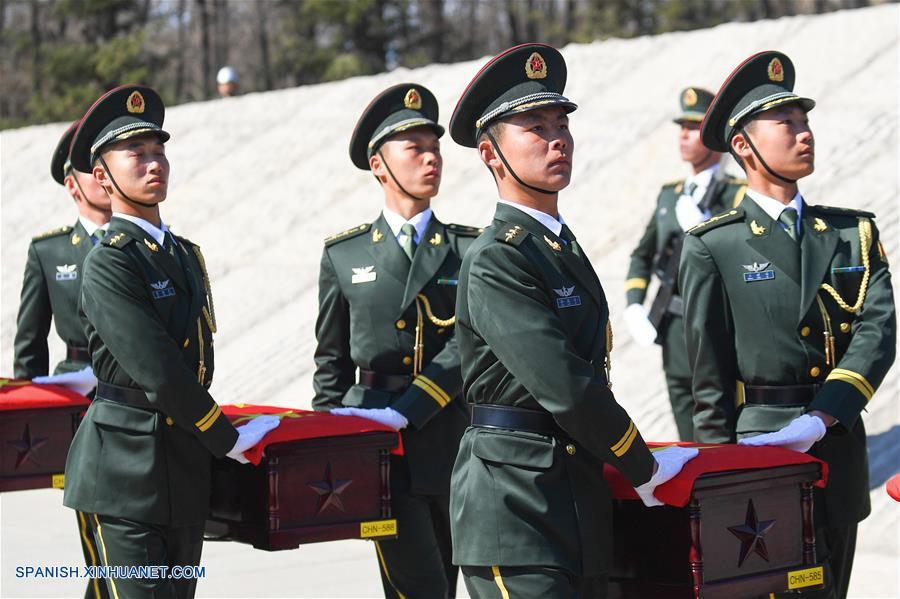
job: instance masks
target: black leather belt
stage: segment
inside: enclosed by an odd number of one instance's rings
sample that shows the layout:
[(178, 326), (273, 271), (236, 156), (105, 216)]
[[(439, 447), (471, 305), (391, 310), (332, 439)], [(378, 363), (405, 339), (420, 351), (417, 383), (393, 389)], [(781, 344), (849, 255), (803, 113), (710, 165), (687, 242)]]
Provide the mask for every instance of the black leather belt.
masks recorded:
[(76, 346), (72, 345), (67, 345), (66, 359), (70, 361), (75, 361), (89, 363), (91, 362), (91, 355), (87, 347)]
[(143, 409), (156, 410), (150, 402), (145, 393), (140, 389), (133, 388), (115, 385), (103, 382), (98, 383), (95, 399), (102, 399), (129, 406)]
[(805, 406), (812, 402), (821, 385), (817, 384), (778, 386), (761, 386), (744, 384), (744, 400), (747, 404), (760, 405), (795, 406)]
[(472, 409), (472, 426), (476, 427), (508, 429), (554, 436), (562, 435), (562, 431), (548, 412), (514, 407), (482, 404), (473, 404)]
[(405, 391), (411, 383), (413, 377), (410, 375), (397, 375), (381, 373), (360, 369), (359, 374), (359, 384), (378, 390), (382, 390), (388, 392), (398, 392)]

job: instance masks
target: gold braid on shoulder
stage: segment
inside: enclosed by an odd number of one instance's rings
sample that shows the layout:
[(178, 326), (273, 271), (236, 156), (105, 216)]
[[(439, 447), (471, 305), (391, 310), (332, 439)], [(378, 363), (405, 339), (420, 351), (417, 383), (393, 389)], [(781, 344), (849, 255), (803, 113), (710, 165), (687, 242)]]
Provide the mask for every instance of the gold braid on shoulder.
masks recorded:
[(607, 383), (609, 388), (612, 388), (611, 375), (611, 354), (613, 347), (613, 332), (611, 324), (611, 320), (608, 320), (606, 326), (606, 346), (605, 367), (607, 378)]
[(861, 249), (861, 258), (864, 268), (864, 272), (856, 302), (852, 307), (841, 298), (837, 291), (830, 284), (824, 283), (821, 285), (821, 289), (830, 294), (840, 308), (850, 313), (856, 313), (861, 309), (865, 299), (870, 276), (870, 265), (869, 254), (872, 242), (872, 227), (871, 222), (868, 218), (860, 217), (858, 227)]
[(204, 258), (198, 246), (193, 246), (194, 251), (200, 265), (203, 277), (203, 281), (209, 304), (209, 312), (204, 306), (202, 309), (203, 314), (212, 333), (217, 333), (214, 305), (210, 282)]

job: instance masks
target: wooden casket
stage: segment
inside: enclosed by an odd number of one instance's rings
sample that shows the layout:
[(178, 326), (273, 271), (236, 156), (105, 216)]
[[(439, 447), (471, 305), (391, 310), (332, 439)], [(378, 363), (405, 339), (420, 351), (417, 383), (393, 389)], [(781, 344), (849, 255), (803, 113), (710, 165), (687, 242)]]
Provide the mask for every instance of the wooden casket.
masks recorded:
[(611, 468), (606, 473), (613, 490), (613, 542), (609, 597), (641, 599), (733, 599), (762, 596), (795, 589), (813, 590), (824, 584), (824, 569), (816, 554), (813, 515), (813, 485), (823, 485), (828, 467), (811, 456), (773, 447), (723, 446), (702, 446), (699, 454), (671, 484), (662, 485), (655, 495), (668, 505), (646, 508), (620, 474)]
[(74, 391), (55, 385), (36, 385), (27, 380), (0, 379), (0, 492), (44, 488), (63, 488), (65, 464), (69, 447), (78, 425), (89, 404), (89, 400)]
[(388, 427), (360, 418), (265, 406), (222, 406), (223, 411), (237, 426), (260, 414), (275, 414), (281, 417), (281, 425), (268, 434), (260, 444), (244, 454), (252, 464), (240, 464), (228, 458), (214, 461), (210, 517), (206, 525), (207, 538), (247, 543), (259, 549), (278, 550), (297, 548), (300, 544), (351, 538), (366, 539), (394, 538), (397, 534), (397, 521), (391, 518), (389, 479), (390, 454), (398, 445), (399, 435)]

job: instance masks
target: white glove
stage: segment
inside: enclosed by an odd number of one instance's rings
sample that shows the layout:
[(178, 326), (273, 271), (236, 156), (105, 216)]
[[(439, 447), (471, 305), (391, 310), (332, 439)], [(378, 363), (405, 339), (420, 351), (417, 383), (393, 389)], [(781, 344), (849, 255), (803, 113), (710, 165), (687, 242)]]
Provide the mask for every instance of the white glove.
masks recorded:
[(821, 417), (805, 414), (798, 417), (778, 431), (742, 439), (738, 443), (739, 445), (754, 446), (778, 446), (804, 453), (808, 451), (815, 443), (823, 438), (826, 432), (826, 427)]
[(708, 219), (710, 217), (699, 209), (695, 200), (691, 196), (681, 195), (677, 201), (675, 206), (676, 218), (683, 231), (686, 231), (696, 225)]
[(642, 304), (634, 303), (626, 307), (624, 314), (626, 325), (632, 337), (639, 347), (648, 347), (652, 345), (657, 337), (658, 333), (648, 318), (648, 312)]
[(66, 387), (75, 391), (80, 394), (85, 396), (97, 386), (98, 380), (94, 375), (92, 368), (88, 366), (79, 371), (59, 374), (55, 375), (34, 377), (31, 382), (38, 384), (52, 384)]
[(348, 407), (330, 409), (331, 414), (346, 416), (357, 416), (371, 420), (392, 428), (397, 431), (405, 428), (408, 424), (408, 420), (401, 414), (395, 410), (389, 407), (378, 409), (372, 409)]
[(675, 446), (653, 453), (654, 457), (658, 465), (657, 471), (648, 482), (634, 488), (646, 507), (665, 505), (652, 494), (657, 487), (675, 477), (682, 469), (685, 464), (699, 454), (699, 449)]
[(243, 452), (249, 449), (255, 445), (270, 431), (279, 426), (280, 420), (279, 416), (267, 415), (256, 417), (246, 424), (238, 427), (237, 429), (239, 436), (233, 448), (225, 455), (241, 463), (249, 463), (248, 459), (244, 457)]

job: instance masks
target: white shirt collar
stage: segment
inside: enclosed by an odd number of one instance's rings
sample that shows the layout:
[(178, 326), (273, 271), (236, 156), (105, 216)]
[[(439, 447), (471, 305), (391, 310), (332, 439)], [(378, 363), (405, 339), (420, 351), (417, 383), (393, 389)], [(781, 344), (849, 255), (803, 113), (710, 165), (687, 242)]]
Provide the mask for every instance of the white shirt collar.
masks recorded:
[(508, 205), (517, 209), (532, 217), (551, 231), (559, 238), (561, 230), (565, 222), (561, 214), (558, 220), (552, 216), (548, 214), (532, 208), (500, 198), (497, 202)]
[(685, 181), (685, 188), (691, 182), (696, 183), (698, 189), (704, 189), (708, 188), (714, 175), (721, 166), (717, 163), (699, 173), (689, 175)]
[(114, 212), (113, 216), (132, 222), (154, 238), (160, 245), (164, 245), (165, 234), (168, 230), (164, 222), (161, 221), (161, 227), (159, 228), (146, 220), (135, 216)]
[(748, 188), (745, 194), (750, 197), (763, 211), (775, 221), (778, 221), (779, 217), (785, 208), (790, 207), (794, 208), (797, 212), (798, 216), (798, 223), (802, 216), (803, 202), (799, 190), (788, 205), (784, 205), (780, 201), (755, 191)]
[(99, 229), (101, 229), (105, 231), (108, 230), (109, 224), (108, 222), (102, 225), (98, 225), (94, 222), (87, 218), (81, 215), (79, 215), (78, 219), (85, 231), (89, 236), (93, 236), (95, 232)]
[(433, 210), (430, 207), (414, 216), (407, 221), (400, 215), (392, 211), (385, 207), (383, 213), (385, 219), (398, 241), (402, 241), (401, 237), (405, 238), (405, 234), (402, 233), (401, 229), (404, 224), (408, 223), (413, 225), (416, 231), (416, 238), (413, 240), (417, 243), (421, 240), (433, 214)]

